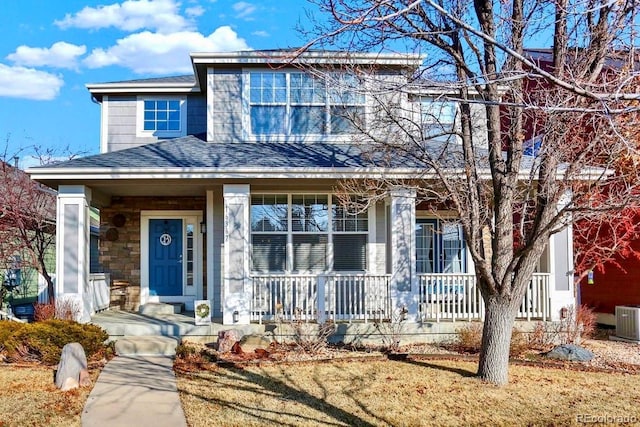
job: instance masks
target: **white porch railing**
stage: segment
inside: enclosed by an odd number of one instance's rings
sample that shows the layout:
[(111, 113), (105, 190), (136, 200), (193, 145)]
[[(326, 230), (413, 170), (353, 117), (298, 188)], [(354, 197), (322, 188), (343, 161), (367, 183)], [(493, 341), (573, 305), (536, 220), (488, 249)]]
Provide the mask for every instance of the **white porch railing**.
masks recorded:
[[(390, 275), (349, 274), (307, 275), (271, 274), (252, 276), (252, 297), (250, 307), (250, 318), (252, 322), (305, 320), (364, 321), (389, 320), (391, 316)], [(481, 320), (484, 316), (485, 308), (474, 274), (419, 274), (418, 279), (418, 314), (421, 321), (462, 320)], [(548, 320), (550, 312), (549, 289), (549, 274), (535, 273), (532, 279), (517, 315), (518, 319), (535, 319)]]
[(348, 274), (335, 274), (333, 275), (260, 275), (252, 277), (253, 288), (251, 306), (251, 321), (258, 322), (280, 320), (284, 321), (301, 320), (367, 321), (371, 320), (388, 319), (390, 316), (389, 275)]
[[(479, 320), (484, 318), (485, 307), (479, 289), (476, 285), (476, 279), (474, 274), (420, 274), (418, 278), (420, 298), (419, 296), (419, 313), (422, 321), (459, 320)], [(517, 318), (529, 320), (534, 319), (548, 320), (550, 313), (549, 286), (549, 273), (535, 273), (527, 289), (525, 296), (517, 314)]]
[(336, 321), (354, 321), (385, 320), (391, 318), (391, 301), (389, 289), (390, 275), (338, 275), (323, 276), (325, 288), (324, 308), (329, 319)]
[(484, 307), (480, 293), (476, 285), (475, 274), (419, 274), (418, 278), (419, 298), (419, 313), (421, 320), (453, 320), (470, 320), (483, 318)]

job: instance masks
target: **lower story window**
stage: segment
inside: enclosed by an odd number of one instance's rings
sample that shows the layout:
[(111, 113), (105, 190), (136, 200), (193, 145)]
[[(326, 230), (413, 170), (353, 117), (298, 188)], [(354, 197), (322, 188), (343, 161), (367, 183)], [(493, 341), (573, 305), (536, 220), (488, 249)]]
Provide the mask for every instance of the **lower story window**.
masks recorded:
[(297, 272), (346, 271), (367, 271), (368, 218), (366, 213), (351, 214), (345, 209), (333, 203), (332, 199), (328, 194), (312, 195), (278, 195), (254, 194), (251, 198), (251, 265), (253, 271), (265, 273), (290, 271)]
[(292, 236), (293, 246), (293, 271), (322, 271), (326, 269), (327, 261), (327, 256), (328, 236), (325, 234), (295, 234)]
[(252, 270), (263, 272), (276, 271), (285, 271), (286, 267), (286, 247), (287, 235), (265, 234), (252, 234)]
[(333, 236), (334, 266), (334, 271), (365, 271), (367, 258), (367, 234), (337, 234)]

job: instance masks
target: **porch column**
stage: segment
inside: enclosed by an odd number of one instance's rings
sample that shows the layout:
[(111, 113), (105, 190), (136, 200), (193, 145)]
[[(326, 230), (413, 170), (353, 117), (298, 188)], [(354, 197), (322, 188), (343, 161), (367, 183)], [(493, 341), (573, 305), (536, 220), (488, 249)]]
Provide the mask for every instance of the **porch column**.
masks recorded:
[(391, 192), (390, 209), (391, 233), (391, 281), (390, 288), (393, 314), (398, 315), (401, 311), (406, 310), (406, 321), (416, 321), (418, 317), (418, 310), (417, 299), (418, 295), (415, 256), (415, 214), (416, 192), (412, 189), (398, 189)]
[(549, 287), (550, 311), (551, 321), (559, 321), (561, 317), (561, 311), (563, 307), (570, 307), (575, 305), (573, 260), (572, 226), (568, 225), (565, 229), (551, 236), (549, 244), (550, 280)]
[(249, 219), (250, 197), (250, 186), (246, 184), (225, 184), (223, 188), (224, 206), (224, 263), (223, 286), (223, 324), (234, 324), (234, 317), (238, 320), (235, 324), (249, 324), (250, 320), (249, 310), (251, 294), (249, 278), (249, 252), (250, 236)]
[(57, 203), (56, 256), (56, 287), (55, 296), (58, 302), (65, 301), (76, 305), (78, 309), (76, 320), (83, 323), (89, 322), (92, 309), (92, 295), (89, 280), (89, 249), (90, 243), (89, 224), (89, 203), (91, 199), (91, 191), (88, 187), (80, 185), (61, 185), (58, 189)]

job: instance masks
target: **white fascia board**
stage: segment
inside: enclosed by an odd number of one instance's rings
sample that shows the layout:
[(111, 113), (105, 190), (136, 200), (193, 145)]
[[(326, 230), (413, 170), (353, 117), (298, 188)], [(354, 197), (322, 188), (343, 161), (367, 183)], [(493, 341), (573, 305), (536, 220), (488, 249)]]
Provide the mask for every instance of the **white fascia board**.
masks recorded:
[(197, 84), (189, 83), (128, 83), (116, 83), (88, 84), (84, 86), (93, 94), (132, 93), (130, 92), (141, 93), (189, 93), (200, 92), (200, 88)]
[[(54, 180), (131, 179), (194, 179), (269, 178), (299, 179), (310, 178), (378, 178), (403, 179), (414, 179), (418, 177), (425, 179), (432, 179), (437, 176), (432, 173), (425, 174), (423, 170), (407, 168), (400, 169), (378, 168), (278, 168), (261, 169), (249, 168), (238, 168), (213, 171), (209, 168), (164, 168), (153, 169), (119, 168), (113, 169), (109, 168), (39, 169), (27, 171), (33, 180)], [(462, 175), (462, 170), (455, 171), (451, 170), (452, 174), (457, 173)]]
[[(438, 175), (432, 172), (425, 173), (423, 169), (414, 168), (303, 168), (289, 167), (291, 168), (270, 168), (266, 169), (246, 168), (231, 168), (211, 171), (211, 168), (68, 168), (61, 169), (57, 168), (51, 169), (43, 168), (27, 169), (26, 173), (34, 180), (77, 180), (130, 179), (285, 179), (338, 179), (353, 178), (362, 179), (366, 178), (389, 179), (425, 179), (429, 180), (438, 179)], [(591, 181), (600, 179), (603, 175), (611, 175), (598, 168), (584, 170), (574, 178), (578, 180)], [(492, 180), (490, 170), (478, 170), (478, 179), (483, 180)], [(464, 176), (464, 169), (450, 169), (448, 174)], [(519, 178), (523, 181), (527, 181), (532, 177), (525, 171), (521, 171)], [(557, 180), (563, 179), (564, 171), (557, 171)]]
[(244, 64), (280, 64), (285, 65), (290, 64), (295, 65), (327, 64), (342, 65), (348, 64), (367, 65), (384, 65), (416, 68), (424, 61), (425, 55), (409, 53), (404, 54), (396, 53), (377, 53), (323, 52), (306, 51), (299, 53), (292, 51), (242, 51), (238, 52), (195, 52), (190, 54), (193, 64), (225, 65)]

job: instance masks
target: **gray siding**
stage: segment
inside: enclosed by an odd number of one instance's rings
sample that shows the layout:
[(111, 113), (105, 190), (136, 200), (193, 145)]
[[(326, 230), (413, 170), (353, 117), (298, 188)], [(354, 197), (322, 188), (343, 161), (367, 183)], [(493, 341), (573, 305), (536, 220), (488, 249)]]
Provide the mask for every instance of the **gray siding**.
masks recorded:
[(206, 94), (200, 94), (196, 95), (189, 95), (187, 98), (187, 135), (193, 135), (205, 133), (207, 125), (206, 116), (207, 105), (206, 98)]
[(155, 138), (136, 138), (136, 96), (109, 96), (107, 102), (107, 145), (106, 152), (116, 151), (141, 145), (155, 141)]
[[(152, 143), (159, 140), (155, 137), (138, 137), (136, 128), (137, 100), (137, 96), (109, 96), (108, 100), (104, 101), (107, 106), (107, 152), (110, 152)], [(187, 96), (187, 134), (197, 134), (206, 132), (206, 95), (201, 94)], [(151, 96), (159, 96), (155, 94)]]
[(242, 124), (242, 69), (215, 69), (211, 81), (212, 85), (211, 91), (213, 99), (210, 102), (210, 107), (209, 112), (213, 125), (208, 137), (209, 142), (219, 143), (238, 142), (243, 141)]

